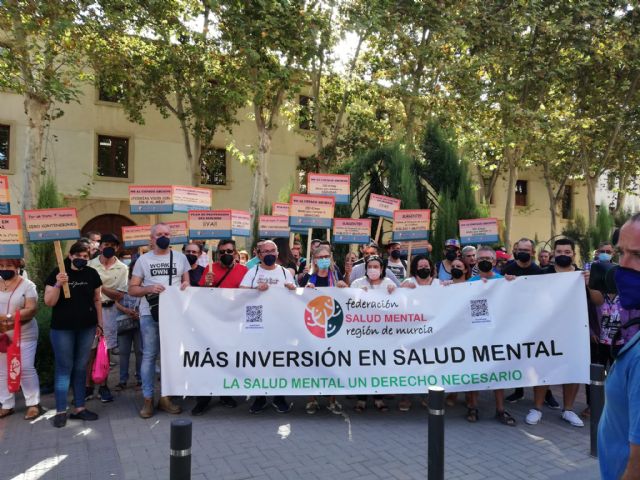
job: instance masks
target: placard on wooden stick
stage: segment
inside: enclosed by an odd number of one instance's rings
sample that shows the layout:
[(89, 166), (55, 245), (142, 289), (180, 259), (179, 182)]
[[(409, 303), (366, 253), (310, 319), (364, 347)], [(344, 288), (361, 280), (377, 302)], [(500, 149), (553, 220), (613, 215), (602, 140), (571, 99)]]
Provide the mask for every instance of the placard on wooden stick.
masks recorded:
[(19, 259), (24, 257), (24, 238), (22, 228), (22, 224), (20, 216), (16, 215), (2, 215), (0, 218), (0, 258), (7, 259)]

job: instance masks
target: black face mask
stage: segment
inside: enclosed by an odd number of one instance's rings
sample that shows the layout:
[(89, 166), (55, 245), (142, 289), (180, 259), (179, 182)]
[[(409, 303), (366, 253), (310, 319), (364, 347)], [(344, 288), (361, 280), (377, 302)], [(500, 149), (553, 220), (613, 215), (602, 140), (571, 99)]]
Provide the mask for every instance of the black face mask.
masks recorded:
[(477, 265), (479, 270), (482, 272), (486, 273), (490, 272), (493, 268), (493, 265), (491, 261), (485, 260), (480, 260)]
[(102, 250), (102, 254), (105, 258), (109, 259), (114, 257), (116, 253), (116, 251), (114, 247), (107, 247)]
[(185, 255), (190, 265), (194, 265), (197, 261), (198, 260), (198, 256), (193, 254), (187, 254)]
[(80, 258), (74, 258), (73, 260), (72, 258), (72, 263), (76, 268), (80, 270), (87, 266), (88, 261), (86, 259)]
[(457, 268), (453, 268), (451, 271), (451, 274), (452, 278), (457, 279), (461, 278), (464, 274), (463, 270)]
[(451, 261), (455, 260), (458, 256), (456, 251), (454, 250), (447, 250), (445, 254), (445, 258), (450, 261)]
[(555, 256), (555, 264), (563, 268), (570, 266), (572, 263), (572, 257), (565, 255), (558, 255), (560, 256)]
[(265, 255), (262, 260), (262, 264), (263, 263), (267, 266), (271, 266), (275, 264), (277, 259), (276, 255), (270, 255), (272, 254), (268, 255)]
[(162, 250), (163, 250), (167, 249), (170, 245), (171, 241), (169, 237), (164, 237), (164, 236), (156, 239), (155, 244)]
[(0, 270), (0, 278), (1, 278), (6, 281), (11, 280), (16, 275), (16, 271), (14, 270)]
[(401, 258), (401, 252), (398, 250), (392, 250), (390, 254), (391, 258), (392, 258), (395, 260), (397, 260)]
[(234, 262), (234, 256), (231, 254), (222, 254), (220, 257), (220, 263), (226, 267), (230, 267)]
[(428, 268), (421, 268), (416, 271), (416, 274), (419, 278), (424, 279), (428, 278), (430, 276), (431, 270)]
[(531, 259), (531, 254), (527, 252), (518, 252), (516, 255), (516, 259), (521, 262), (524, 263), (528, 263)]

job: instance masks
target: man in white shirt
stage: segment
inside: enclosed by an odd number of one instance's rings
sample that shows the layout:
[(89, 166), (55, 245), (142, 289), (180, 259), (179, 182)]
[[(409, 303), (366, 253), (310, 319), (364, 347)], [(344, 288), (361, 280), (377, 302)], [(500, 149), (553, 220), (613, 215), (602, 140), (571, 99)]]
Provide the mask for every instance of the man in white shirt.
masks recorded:
[[(278, 249), (276, 244), (272, 240), (267, 240), (260, 243), (257, 252), (260, 263), (247, 271), (240, 285), (241, 288), (255, 289), (261, 291), (266, 291), (270, 288), (286, 288), (293, 291), (296, 289), (293, 277), (288, 269), (276, 263), (278, 256)], [(288, 404), (284, 396), (274, 396), (272, 404), (278, 413), (286, 413), (291, 410), (292, 404)], [(260, 396), (255, 398), (254, 402), (250, 408), (250, 412), (255, 414), (264, 410), (267, 405), (267, 400), (265, 396)]]
[[(154, 413), (153, 405), (155, 372), (155, 367), (160, 348), (159, 335), (159, 321), (153, 317), (148, 300), (148, 295), (161, 294), (168, 285), (179, 285), (182, 290), (186, 289), (189, 285), (189, 274), (190, 266), (184, 254), (170, 249), (171, 235), (169, 226), (163, 223), (158, 223), (151, 228), (151, 244), (153, 249), (139, 258), (135, 265), (129, 285), (129, 295), (142, 298), (140, 306), (140, 323), (143, 347), (143, 354), (141, 370), (144, 405), (140, 413), (141, 418), (151, 418)], [(180, 414), (181, 408), (172, 403), (169, 397), (161, 397), (157, 408), (173, 414)], [(152, 304), (160, 300), (152, 297)]]

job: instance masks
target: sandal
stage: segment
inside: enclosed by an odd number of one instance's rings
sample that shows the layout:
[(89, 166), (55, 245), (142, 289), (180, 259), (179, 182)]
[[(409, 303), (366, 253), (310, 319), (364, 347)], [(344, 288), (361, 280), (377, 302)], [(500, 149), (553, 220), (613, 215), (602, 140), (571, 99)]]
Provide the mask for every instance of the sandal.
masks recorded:
[(479, 412), (477, 408), (472, 407), (468, 407), (467, 412), (466, 420), (471, 423), (476, 423), (478, 420)]
[(25, 420), (33, 420), (39, 417), (45, 413), (46, 411), (40, 404), (32, 406), (28, 407), (28, 408), (24, 417)]
[(380, 412), (382, 413), (387, 412), (389, 411), (389, 407), (385, 404), (383, 400), (375, 400), (374, 403), (375, 408)]
[(400, 401), (398, 404), (398, 410), (402, 412), (406, 412), (410, 411), (411, 405), (411, 400), (405, 399)]
[(501, 412), (500, 411), (496, 411), (496, 419), (500, 422), (508, 426), (515, 426), (516, 422), (514, 418), (505, 410)]
[(9, 416), (13, 414), (14, 413), (14, 409), (13, 408), (9, 409), (5, 409), (3, 408), (1, 409), (0, 410), (0, 418), (4, 418)]
[(364, 413), (367, 407), (366, 406), (366, 402), (364, 401), (358, 401), (355, 406), (354, 409), (355, 412), (360, 413)]

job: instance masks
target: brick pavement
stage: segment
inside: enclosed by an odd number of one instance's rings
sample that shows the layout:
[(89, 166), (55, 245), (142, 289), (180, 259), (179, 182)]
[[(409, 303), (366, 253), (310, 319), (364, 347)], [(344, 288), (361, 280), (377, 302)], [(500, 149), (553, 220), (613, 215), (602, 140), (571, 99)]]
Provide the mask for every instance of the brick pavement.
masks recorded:
[[(242, 398), (237, 409), (223, 408), (216, 403), (203, 417), (194, 417), (192, 471), (194, 480), (243, 479), (422, 479), (426, 478), (426, 410), (416, 401), (410, 413), (400, 413), (394, 409), (385, 415), (371, 408), (364, 414), (353, 414), (350, 408), (356, 400), (340, 399), (347, 408), (344, 415), (334, 415), (324, 410), (313, 416), (304, 413), (305, 398), (297, 397), (295, 411), (283, 416), (270, 409), (256, 416), (248, 414), (248, 404)], [(141, 404), (140, 392), (128, 390), (118, 394), (114, 403), (102, 404), (97, 400), (89, 401), (89, 408), (101, 415), (97, 422), (69, 422), (64, 429), (54, 429), (45, 417), (30, 423), (23, 420), (24, 407), (20, 399), (17, 414), (0, 421), (0, 479), (5, 480), (57, 479), (168, 479), (169, 422), (177, 417), (162, 413), (146, 421), (136, 417)], [(524, 425), (523, 418), (531, 404), (531, 391), (527, 389), (528, 398), (507, 408), (519, 421), (515, 428), (504, 426), (492, 419), (492, 395), (486, 391), (480, 397), (480, 420), (475, 426), (466, 422), (462, 403), (446, 411), (446, 478), (472, 480), (487, 478), (541, 480), (545, 479), (586, 480), (599, 478), (596, 460), (589, 457), (589, 428), (577, 429), (560, 420), (560, 412), (546, 409), (542, 423), (536, 426)], [(53, 408), (53, 397), (47, 394), (41, 403), (48, 408)], [(585, 404), (582, 392), (575, 410), (581, 411)], [(189, 410), (195, 402), (187, 398), (183, 405)], [(181, 418), (191, 418), (187, 412)]]

